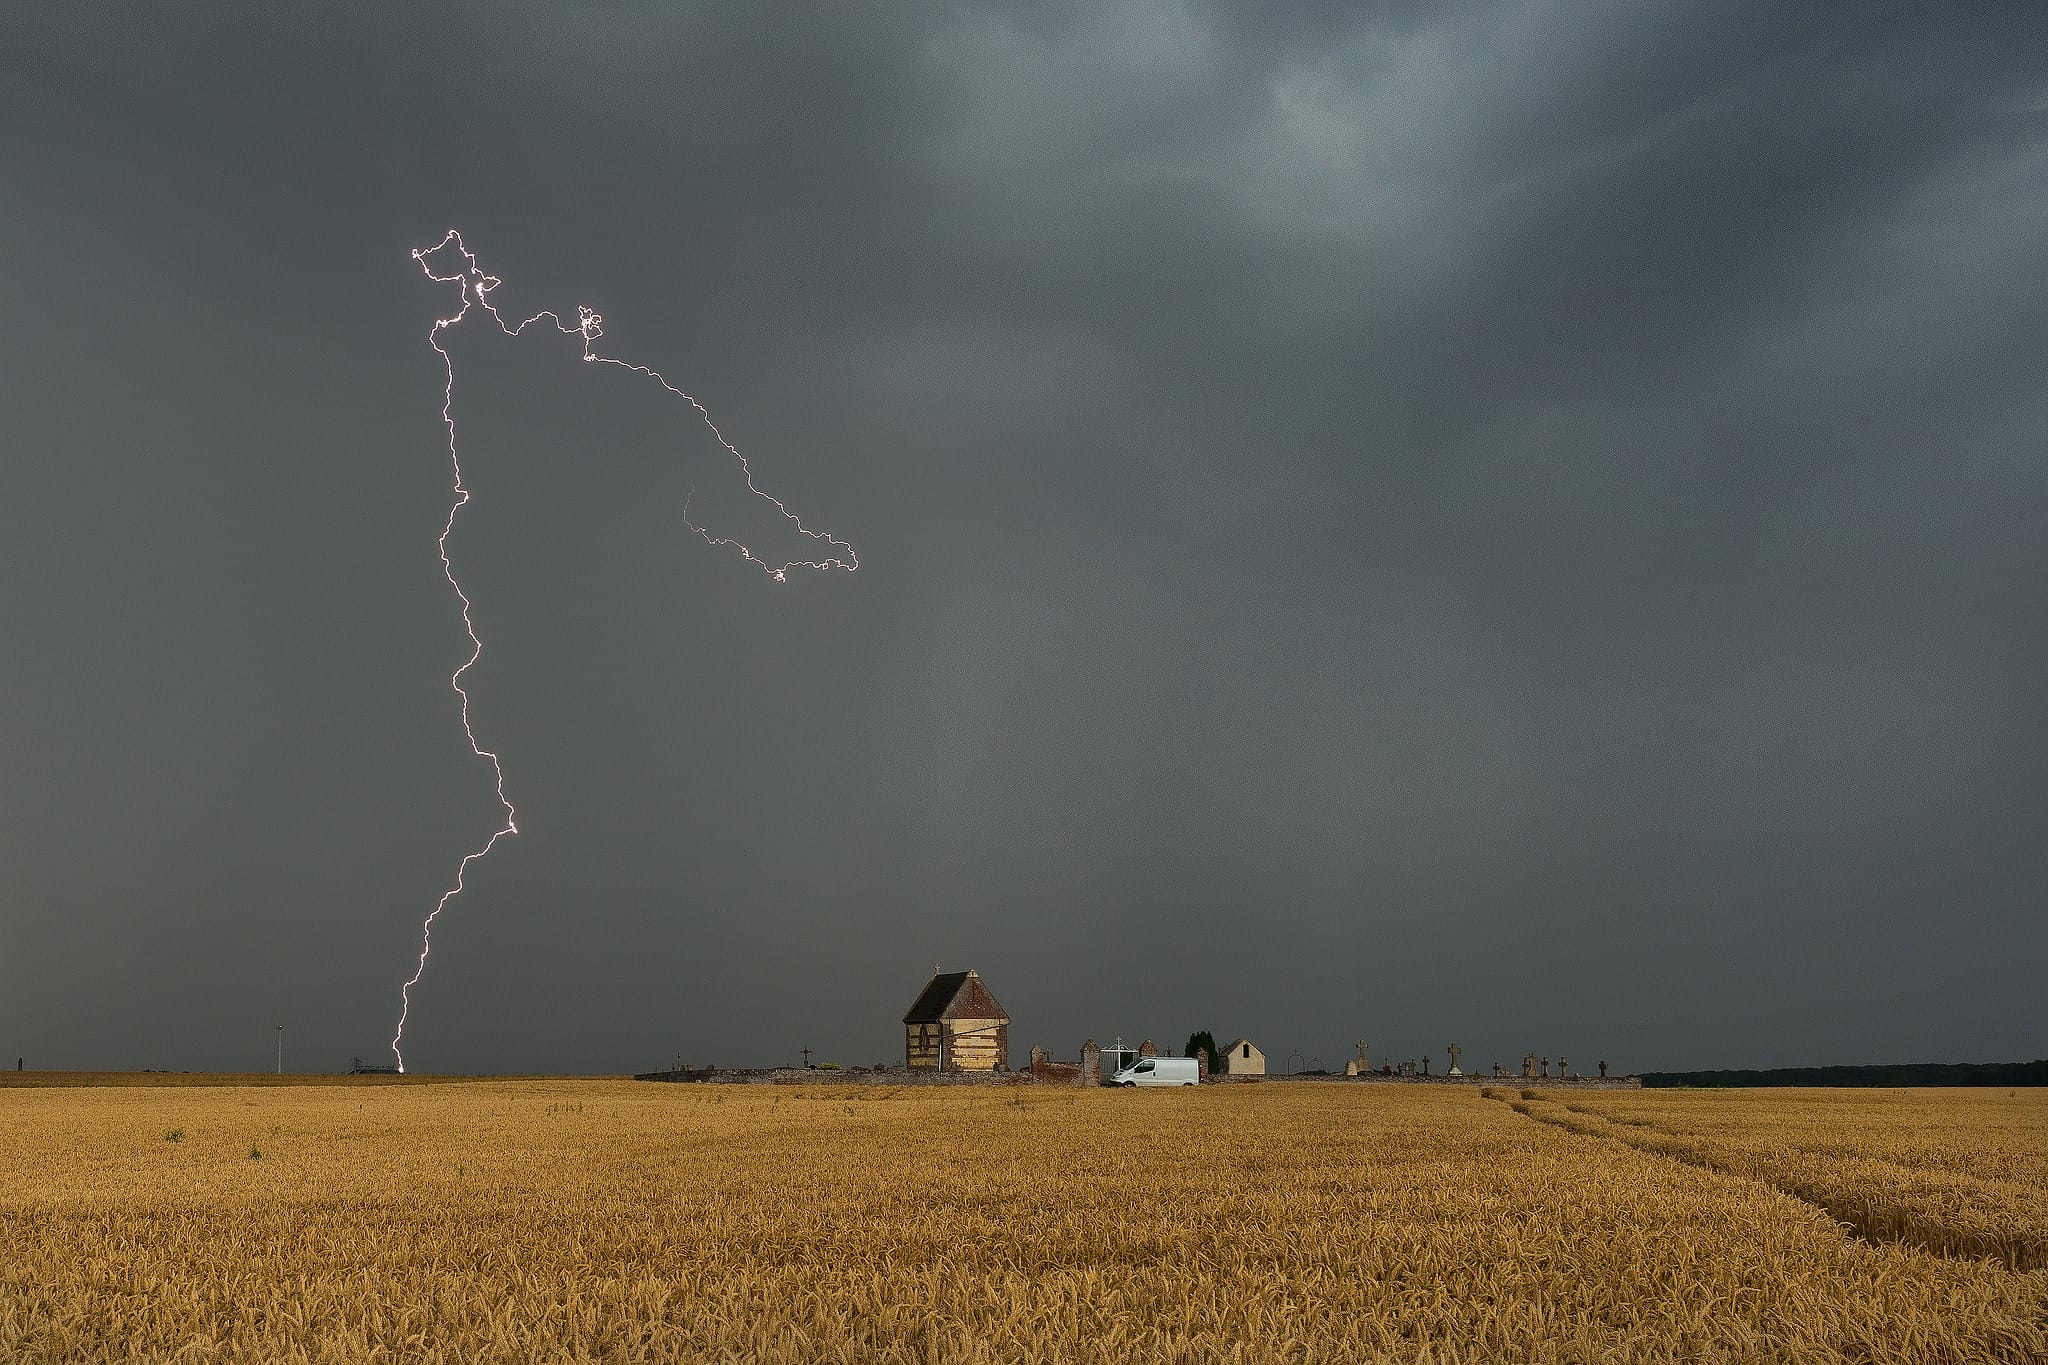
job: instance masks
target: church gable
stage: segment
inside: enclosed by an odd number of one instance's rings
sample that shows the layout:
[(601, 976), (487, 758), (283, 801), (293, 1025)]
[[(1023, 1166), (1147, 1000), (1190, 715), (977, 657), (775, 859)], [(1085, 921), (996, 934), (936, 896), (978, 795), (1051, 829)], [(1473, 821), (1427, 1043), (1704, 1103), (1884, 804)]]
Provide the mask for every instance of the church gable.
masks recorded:
[(976, 973), (970, 970), (942, 1012), (941, 1017), (948, 1020), (964, 1019), (1008, 1021), (1008, 1016)]

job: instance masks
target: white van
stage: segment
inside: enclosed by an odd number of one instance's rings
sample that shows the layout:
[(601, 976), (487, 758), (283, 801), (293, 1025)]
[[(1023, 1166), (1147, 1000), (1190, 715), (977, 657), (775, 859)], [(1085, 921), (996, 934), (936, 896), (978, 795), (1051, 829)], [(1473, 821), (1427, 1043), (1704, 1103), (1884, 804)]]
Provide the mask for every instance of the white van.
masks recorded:
[(1131, 1065), (1115, 1073), (1109, 1083), (1114, 1086), (1196, 1086), (1199, 1081), (1198, 1061), (1193, 1058), (1142, 1057)]

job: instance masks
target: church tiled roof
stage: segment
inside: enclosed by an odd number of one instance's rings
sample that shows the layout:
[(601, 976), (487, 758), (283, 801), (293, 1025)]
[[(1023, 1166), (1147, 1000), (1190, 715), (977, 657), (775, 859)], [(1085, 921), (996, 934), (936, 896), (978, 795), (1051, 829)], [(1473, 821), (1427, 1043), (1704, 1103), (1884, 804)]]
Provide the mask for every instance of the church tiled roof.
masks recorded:
[(1009, 1018), (974, 970), (964, 972), (935, 974), (903, 1018), (905, 1024), (930, 1023), (952, 1018), (1000, 1019), (1007, 1023)]

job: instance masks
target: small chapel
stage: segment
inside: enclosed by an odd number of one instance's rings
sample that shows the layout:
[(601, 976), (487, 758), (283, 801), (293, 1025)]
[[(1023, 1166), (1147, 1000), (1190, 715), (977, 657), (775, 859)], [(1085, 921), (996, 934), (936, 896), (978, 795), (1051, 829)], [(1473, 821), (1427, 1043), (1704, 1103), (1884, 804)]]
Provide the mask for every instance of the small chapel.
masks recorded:
[(1007, 1030), (1010, 1019), (974, 970), (948, 973), (936, 972), (903, 1018), (906, 1031), (906, 1064), (910, 1069), (943, 1072), (1008, 1071)]

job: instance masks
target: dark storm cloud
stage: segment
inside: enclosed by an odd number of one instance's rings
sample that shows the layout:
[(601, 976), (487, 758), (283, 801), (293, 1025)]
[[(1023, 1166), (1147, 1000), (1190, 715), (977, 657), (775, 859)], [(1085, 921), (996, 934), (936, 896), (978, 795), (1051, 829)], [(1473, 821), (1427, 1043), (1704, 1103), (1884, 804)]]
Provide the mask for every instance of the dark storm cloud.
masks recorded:
[(529, 354), (481, 349), (461, 380), (480, 490), (455, 543), (491, 649), (475, 677), (486, 739), (504, 751), (523, 825), (445, 924), (415, 1019), (419, 1064), (438, 1069), (602, 1068), (782, 1057), (802, 1042), (871, 1062), (932, 961), (980, 966), (1032, 1042), (1213, 1027), (1328, 1060), (1361, 1033), (1404, 1056), (1463, 1040), (1471, 1059), (1541, 1048), (1637, 1066), (2034, 1056), (2048, 1040), (2025, 1001), (2042, 964), (2043, 364), (2048, 94), (2039, 17), (2015, 9), (968, 7), (325, 11), (74, 9), (8, 19), (0, 150), (13, 202), (0, 555), (8, 636), (3, 1035), (47, 1064), (244, 1065), (287, 1014), (311, 1066), (380, 1047), (417, 922), (493, 812), (444, 690), (460, 634), (430, 551), (446, 499), (424, 322), (445, 303), (404, 257), (458, 223), (517, 308), (599, 306), (611, 353), (649, 361), (696, 391), (792, 506), (861, 547), (863, 572), (776, 589), (682, 534), (668, 511), (700, 472), (628, 398)]

